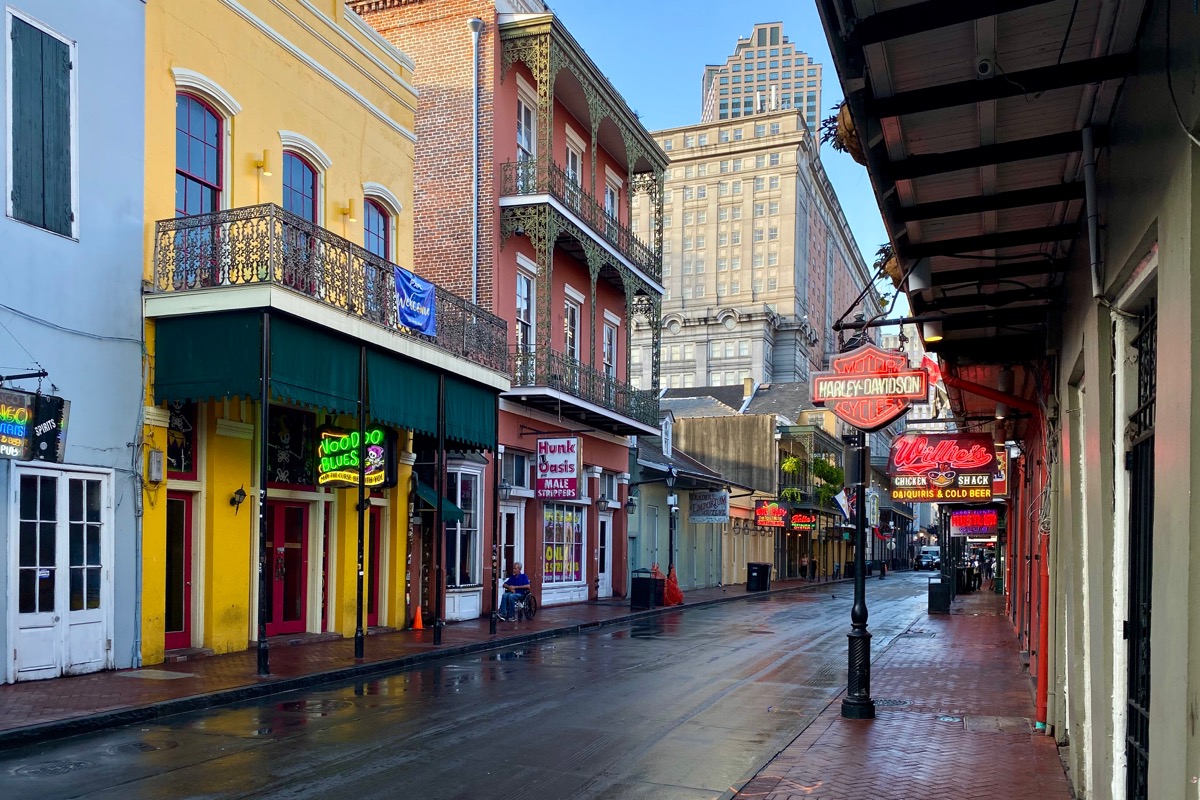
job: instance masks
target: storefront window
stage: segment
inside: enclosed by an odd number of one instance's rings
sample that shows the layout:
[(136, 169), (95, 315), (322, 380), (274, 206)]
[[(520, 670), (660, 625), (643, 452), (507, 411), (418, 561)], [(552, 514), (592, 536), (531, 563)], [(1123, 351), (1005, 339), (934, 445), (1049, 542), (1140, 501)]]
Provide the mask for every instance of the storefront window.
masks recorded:
[(562, 504), (546, 503), (544, 507), (544, 530), (545, 568), (543, 583), (547, 585), (580, 582), (584, 580), (582, 569), (583, 559), (583, 516), (581, 508)]
[(481, 584), (478, 549), (478, 525), (479, 513), (478, 486), (479, 474), (448, 472), (448, 496), (463, 512), (462, 522), (448, 524), (446, 531), (446, 544), (447, 584), (451, 587), (473, 586)]

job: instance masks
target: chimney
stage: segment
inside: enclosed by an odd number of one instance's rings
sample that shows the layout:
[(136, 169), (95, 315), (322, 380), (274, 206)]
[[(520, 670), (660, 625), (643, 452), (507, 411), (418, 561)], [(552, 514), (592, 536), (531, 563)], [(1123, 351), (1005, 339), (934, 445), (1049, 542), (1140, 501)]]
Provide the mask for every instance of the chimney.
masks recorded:
[(753, 394), (754, 388), (754, 383), (753, 378), (747, 377), (743, 379), (743, 398), (748, 398)]

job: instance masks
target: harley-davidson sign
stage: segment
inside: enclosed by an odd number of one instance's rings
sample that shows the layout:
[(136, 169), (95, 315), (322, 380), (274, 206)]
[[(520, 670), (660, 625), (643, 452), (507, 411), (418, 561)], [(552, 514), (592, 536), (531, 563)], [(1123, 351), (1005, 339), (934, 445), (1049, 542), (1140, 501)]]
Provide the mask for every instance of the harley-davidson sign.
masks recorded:
[(988, 435), (959, 433), (955, 434), (907, 434), (893, 439), (887, 472), (891, 479), (891, 498), (896, 501), (913, 502), (988, 502), (993, 499), (992, 482), (997, 467), (993, 440)]
[(815, 405), (829, 405), (838, 417), (854, 427), (866, 432), (880, 430), (907, 412), (913, 400), (927, 400), (929, 385), (925, 369), (910, 367), (905, 353), (883, 350), (872, 343), (832, 358), (830, 371), (813, 374), (812, 382), (812, 399)]

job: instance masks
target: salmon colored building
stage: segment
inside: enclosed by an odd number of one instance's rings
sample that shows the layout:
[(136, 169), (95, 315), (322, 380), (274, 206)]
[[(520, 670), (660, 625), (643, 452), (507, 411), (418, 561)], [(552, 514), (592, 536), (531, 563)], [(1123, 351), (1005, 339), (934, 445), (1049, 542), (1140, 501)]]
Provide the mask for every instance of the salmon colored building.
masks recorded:
[[(414, 83), (419, 91), (414, 202), (416, 230), (415, 270), (507, 320), (511, 390), (501, 393), (498, 429), (500, 458), (477, 464), (466, 457), (448, 468), (477, 469), (487, 487), (495, 486), (496, 514), (466, 534), (447, 530), (447, 618), (466, 619), (490, 612), (500, 579), (514, 561), (523, 563), (539, 602), (549, 605), (625, 595), (628, 586), (626, 504), (632, 436), (658, 434), (657, 364), (641, 390), (630, 385), (630, 336), (635, 325), (649, 328), (657, 339), (661, 314), (662, 191), (667, 158), (621, 97), (562, 24), (539, 0), (358, 0), (348, 5), (391, 43), (415, 56)], [(634, 203), (652, 209), (643, 240), (630, 230)], [(417, 452), (418, 475), (429, 458)]]

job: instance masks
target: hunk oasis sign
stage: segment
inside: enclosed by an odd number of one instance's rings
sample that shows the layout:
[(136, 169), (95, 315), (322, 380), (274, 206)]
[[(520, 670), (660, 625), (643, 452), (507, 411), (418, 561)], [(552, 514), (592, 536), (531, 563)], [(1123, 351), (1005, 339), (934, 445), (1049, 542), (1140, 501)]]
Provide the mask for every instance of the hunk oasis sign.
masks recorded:
[(928, 375), (924, 369), (910, 367), (905, 354), (881, 349), (871, 343), (832, 358), (830, 371), (817, 373), (812, 378), (813, 402), (817, 405), (828, 405), (838, 417), (850, 425), (865, 432), (880, 430), (907, 412), (912, 400), (925, 400), (928, 396)]
[(887, 473), (891, 478), (891, 498), (896, 501), (911, 502), (990, 502), (993, 498), (993, 477), (996, 470), (995, 448), (991, 436), (980, 434), (957, 433), (953, 434), (906, 434), (895, 438), (892, 442)]
[(536, 481), (535, 486), (537, 499), (575, 499), (579, 498), (580, 444), (580, 437), (562, 437), (558, 438), (541, 438), (537, 440)]

